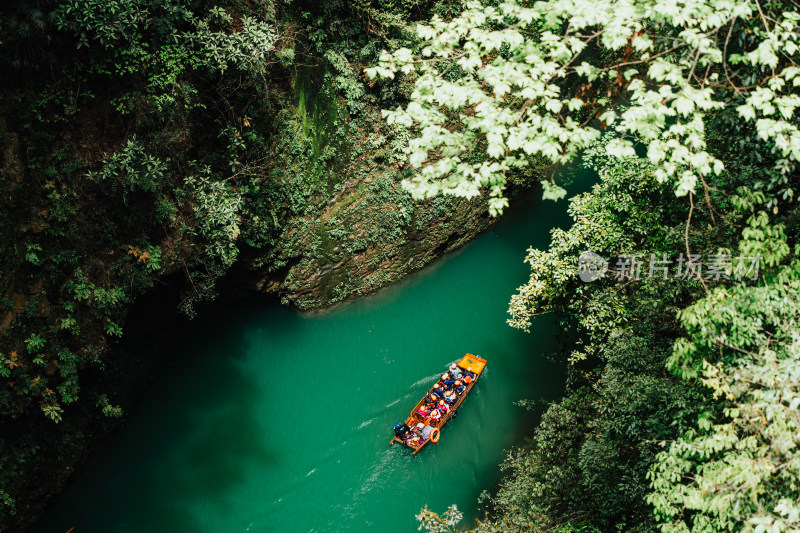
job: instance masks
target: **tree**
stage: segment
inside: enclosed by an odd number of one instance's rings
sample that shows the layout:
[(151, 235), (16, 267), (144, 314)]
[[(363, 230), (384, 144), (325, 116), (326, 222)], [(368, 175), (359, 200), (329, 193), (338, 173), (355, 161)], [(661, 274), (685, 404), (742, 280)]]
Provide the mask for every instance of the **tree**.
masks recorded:
[[(577, 326), (577, 341), (569, 359), (574, 389), (545, 416), (529, 452), (512, 457), (512, 475), (494, 501), (500, 513), (494, 528), (511, 516), (513, 524), (545, 529), (566, 524), (576, 515), (602, 528), (631, 526), (620, 503), (603, 508), (622, 489), (619, 483), (602, 492), (626, 444), (641, 447), (648, 439), (659, 438), (666, 448), (659, 455), (639, 453), (638, 472), (649, 472), (651, 494), (645, 498), (639, 478), (635, 508), (648, 501), (664, 531), (783, 530), (798, 529), (797, 378), (797, 296), (798, 210), (794, 203), (800, 145), (797, 4), (776, 1), (712, 0), (694, 2), (557, 0), (531, 3), (511, 0), (488, 5), (473, 0), (453, 19), (436, 18), (417, 28), (418, 46), (383, 53), (379, 64), (366, 71), (371, 76), (413, 75), (413, 91), (407, 106), (384, 113), (389, 122), (409, 130), (408, 163), (416, 171), (403, 183), (418, 199), (442, 193), (470, 197), (488, 189), (494, 215), (508, 205), (503, 193), (510, 176), (539, 156), (561, 165), (583, 153), (606, 129), (610, 134), (603, 156), (619, 160), (600, 164), (603, 192), (572, 200), (573, 228), (555, 233), (550, 251), (529, 250), (532, 278), (511, 301), (512, 324), (525, 330), (537, 314), (554, 310), (566, 314), (563, 323)], [(762, 269), (754, 279), (741, 280), (741, 263), (722, 268), (720, 286), (709, 287), (697, 270), (677, 287), (652, 281), (613, 288), (603, 283), (586, 286), (578, 281), (577, 256), (586, 249), (609, 253), (738, 253), (760, 259)], [(699, 417), (684, 409), (636, 437), (625, 439), (609, 430), (632, 413), (602, 406), (638, 389), (659, 391), (659, 399), (643, 407), (687, 404), (701, 411)], [(630, 379), (630, 351), (612, 348), (621, 339), (653, 359), (638, 380)], [(567, 193), (552, 179), (543, 183), (545, 198), (558, 199)], [(565, 438), (584, 456), (551, 456)], [(582, 379), (590, 383), (599, 396), (579, 403)], [(558, 428), (559, 413), (579, 425), (581, 430)], [(662, 373), (668, 369), (684, 380), (677, 389)], [(648, 328), (669, 345), (657, 347)]]
[[(670, 181), (678, 197), (696, 192), (709, 176), (723, 172), (724, 164), (707, 150), (704, 118), (709, 112), (728, 113), (756, 128), (761, 150), (778, 155), (774, 168), (764, 170), (764, 180), (786, 200), (795, 194), (787, 182), (800, 153), (800, 133), (794, 111), (800, 104), (800, 97), (793, 92), (800, 83), (800, 68), (796, 67), (799, 14), (793, 6), (780, 2), (714, 0), (688, 3), (600, 0), (560, 0), (528, 4), (514, 0), (492, 7), (476, 1), (468, 2), (462, 14), (448, 21), (434, 16), (429, 25), (418, 25), (419, 51), (403, 48), (382, 55), (380, 65), (366, 70), (369, 76), (393, 77), (397, 71), (417, 74), (408, 106), (385, 113), (389, 122), (412, 129), (416, 135), (408, 144), (408, 163), (418, 171), (404, 183), (416, 198), (428, 197), (442, 192), (471, 198), (488, 186), (494, 214), (508, 204), (503, 195), (509, 172), (527, 165), (536, 154), (556, 163), (566, 163), (597, 138), (602, 128), (613, 129), (619, 137), (606, 148), (610, 155), (633, 156), (635, 142), (644, 144), (659, 181)], [(544, 183), (545, 197), (560, 199), (566, 191), (552, 183)]]
[[(530, 249), (526, 260), (531, 266), (531, 279), (511, 298), (509, 323), (526, 330), (540, 313), (556, 312), (570, 340), (563, 357), (567, 364), (568, 386), (563, 398), (549, 405), (526, 445), (510, 453), (505, 465), (506, 477), (491, 502), (495, 516), (482, 525), (484, 531), (548, 530), (652, 531), (656, 524), (646, 497), (650, 491), (648, 471), (660, 449), (657, 442), (678, 438), (684, 430), (691, 428), (705, 399), (700, 389), (670, 373), (665, 365), (674, 340), (682, 333), (674, 312), (692, 302), (703, 289), (698, 279), (649, 276), (645, 266), (640, 279), (615, 279), (613, 261), (606, 276), (587, 283), (578, 277), (578, 256), (588, 248), (609, 257), (622, 252), (643, 257), (682, 248), (687, 206), (674, 202), (669, 186), (657, 183), (651, 163), (640, 158), (607, 158), (602, 144), (585, 153), (585, 161), (592, 164), (601, 178), (591, 191), (569, 199), (570, 229), (554, 229), (548, 251)], [(710, 235), (691, 235), (690, 245), (695, 249)], [(709, 219), (705, 211), (696, 217), (699, 222)]]
[(700, 416), (697, 427), (689, 431), (660, 454), (650, 473), (654, 492), (647, 498), (663, 522), (662, 531), (796, 531), (800, 526), (800, 370), (798, 365), (800, 334), (800, 262), (796, 260), (779, 272), (785, 282), (756, 287), (717, 288), (707, 297), (681, 312), (680, 316), (690, 336), (676, 343), (671, 365), (680, 373), (698, 376), (720, 402)]

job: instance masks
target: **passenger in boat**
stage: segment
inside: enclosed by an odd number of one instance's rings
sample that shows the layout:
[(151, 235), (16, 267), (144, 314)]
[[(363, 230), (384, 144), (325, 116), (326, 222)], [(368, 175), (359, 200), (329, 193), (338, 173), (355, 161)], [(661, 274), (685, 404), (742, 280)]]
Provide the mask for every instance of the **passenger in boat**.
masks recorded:
[(442, 375), (440, 382), (444, 387), (449, 388), (455, 383), (456, 379), (452, 378), (449, 373), (446, 372), (446, 373)]
[(446, 414), (450, 411), (450, 407), (446, 401), (440, 400), (438, 404), (437, 403), (437, 408), (442, 414)]
[(413, 434), (406, 440), (406, 444), (410, 446), (415, 448), (420, 446), (422, 444), (423, 440), (421, 436)]
[(451, 403), (455, 403), (457, 399), (457, 395), (455, 391), (456, 390), (448, 390), (445, 396), (445, 400)]
[(429, 393), (438, 399), (444, 397), (444, 391), (442, 386), (437, 382)]
[(459, 367), (454, 363), (450, 365), (449, 373), (452, 377), (456, 379), (460, 379), (463, 376), (461, 368)]
[(418, 413), (423, 420), (427, 420), (430, 417), (431, 413), (429, 409), (424, 404), (418, 409)]
[(454, 385), (454, 389), (456, 393), (461, 394), (466, 390), (466, 386), (461, 380), (457, 380)]
[(410, 434), (411, 430), (407, 424), (403, 423), (399, 423), (395, 425), (394, 429), (396, 437), (404, 441)]
[(425, 404), (428, 406), (435, 405), (439, 400), (440, 399), (431, 393), (427, 395), (426, 394)]
[(430, 416), (430, 420), (434, 423), (438, 422), (441, 418), (441, 413), (438, 408), (435, 408), (431, 411)]
[(464, 382), (467, 386), (468, 385), (472, 382), (474, 378), (468, 375), (464, 377)]
[(421, 422), (413, 427), (410, 432), (406, 440), (406, 444), (416, 447), (422, 442), (421, 434), (425, 424)]

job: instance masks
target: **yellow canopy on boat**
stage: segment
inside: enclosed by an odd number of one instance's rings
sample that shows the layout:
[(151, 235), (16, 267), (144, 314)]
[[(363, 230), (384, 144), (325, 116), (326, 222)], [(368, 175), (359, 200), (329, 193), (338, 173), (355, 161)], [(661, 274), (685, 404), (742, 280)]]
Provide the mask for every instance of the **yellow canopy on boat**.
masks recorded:
[(478, 356), (471, 354), (467, 353), (457, 364), (461, 367), (467, 370), (476, 374), (480, 374), (484, 368), (486, 364), (486, 360)]

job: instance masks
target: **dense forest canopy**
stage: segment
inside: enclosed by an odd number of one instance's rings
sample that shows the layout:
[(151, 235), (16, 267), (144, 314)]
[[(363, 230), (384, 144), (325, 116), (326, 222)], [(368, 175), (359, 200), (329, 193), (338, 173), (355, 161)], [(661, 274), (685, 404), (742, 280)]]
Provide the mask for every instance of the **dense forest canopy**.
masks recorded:
[[(488, 197), (476, 210), (502, 213), (510, 188), (541, 180), (545, 198), (563, 199), (566, 190), (551, 171), (579, 158), (600, 175), (592, 191), (569, 199), (572, 227), (554, 231), (549, 250), (528, 250), (531, 276), (510, 302), (511, 325), (526, 330), (538, 314), (555, 312), (572, 341), (560, 360), (570, 374), (564, 398), (548, 407), (526, 446), (509, 453), (499, 492), (487, 496), (482, 531), (732, 531), (784, 531), (800, 529), (800, 366), (797, 162), (800, 153), (797, 3), (732, 0), (421, 2), (407, 0), (271, 1), (16, 0), (0, 7), (0, 248), (0, 528), (15, 528), (34, 518), (93, 441), (121, 416), (127, 382), (147, 379), (146, 357), (111, 357), (133, 303), (159, 286), (173, 287), (184, 314), (215, 295), (218, 280), (237, 265), (290, 292), (303, 283), (296, 277), (371, 249), (379, 261), (398, 262), (387, 250), (466, 210), (452, 198)], [(331, 289), (324, 297), (290, 300), (299, 307), (327, 304), (386, 285), (398, 275), (374, 271), (361, 286), (348, 273), (314, 281)], [(424, 527), (442, 531), (457, 527), (459, 512), (453, 508), (440, 518), (425, 509), (419, 517)], [(585, 279), (581, 253), (606, 262)]]
[[(489, 185), (496, 211), (506, 205), (501, 195), (509, 170), (530, 164), (531, 156), (543, 156), (555, 163), (565, 163), (596, 140), (602, 127), (619, 133), (605, 147), (609, 155), (634, 156), (634, 141), (643, 145), (660, 181), (671, 181), (679, 197), (695, 191), (710, 177), (722, 173), (725, 164), (707, 150), (704, 116), (724, 116), (741, 127), (750, 127), (777, 161), (770, 168), (769, 183), (783, 185), (800, 153), (800, 136), (793, 115), (800, 102), (795, 90), (800, 83), (796, 58), (798, 15), (790, 2), (734, 2), (725, 0), (679, 4), (668, 2), (537, 2), (533, 4), (503, 1), (496, 6), (467, 1), (463, 13), (449, 21), (436, 17), (427, 25), (418, 25), (419, 56), (406, 47), (381, 55), (381, 65), (366, 70), (371, 75), (394, 76), (395, 71), (418, 74), (409, 106), (387, 113), (388, 122), (414, 128), (418, 135), (408, 144), (409, 162), (420, 170), (406, 184), (419, 198), (441, 192), (470, 196)], [(565, 191), (551, 184), (546, 189), (547, 197), (561, 198)], [(792, 187), (780, 187), (774, 192), (783, 199), (792, 198)], [(486, 161), (469, 159), (476, 151), (487, 155)]]
[[(509, 324), (525, 330), (540, 313), (557, 312), (577, 340), (565, 360), (573, 372), (567, 397), (548, 409), (528, 448), (509, 455), (510, 477), (491, 502), (496, 512), (479, 530), (560, 529), (699, 531), (785, 531), (800, 528), (799, 390), (797, 381), (799, 276), (796, 193), (799, 150), (798, 6), (794, 2), (724, 1), (686, 2), (467, 2), (458, 17), (438, 18), (417, 26), (418, 46), (385, 52), (370, 76), (413, 76), (414, 90), (407, 105), (385, 112), (389, 122), (409, 130), (408, 163), (418, 171), (403, 183), (417, 199), (443, 193), (469, 197), (487, 190), (495, 213), (507, 206), (503, 191), (512, 172), (542, 158), (561, 165), (580, 155), (602, 178), (591, 192), (569, 200), (574, 224), (568, 231), (555, 230), (549, 251), (530, 250), (531, 280), (511, 299)], [(587, 251), (606, 259), (607, 275), (581, 279), (578, 259)], [(426, 511), (419, 517), (425, 527), (444, 530), (455, 525), (453, 510), (440, 519)], [(553, 180), (543, 183), (545, 198), (561, 199), (566, 191)]]

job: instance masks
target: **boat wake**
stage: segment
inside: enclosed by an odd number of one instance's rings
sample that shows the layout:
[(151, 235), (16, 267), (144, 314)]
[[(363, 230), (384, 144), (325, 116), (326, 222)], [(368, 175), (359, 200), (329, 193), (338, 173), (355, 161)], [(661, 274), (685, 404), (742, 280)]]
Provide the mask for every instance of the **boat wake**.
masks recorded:
[(413, 389), (418, 386), (428, 383), (432, 384), (441, 374), (439, 371), (423, 378), (419, 380), (412, 384), (409, 388)]
[(387, 409), (395, 405), (401, 401), (400, 397), (385, 406)]

